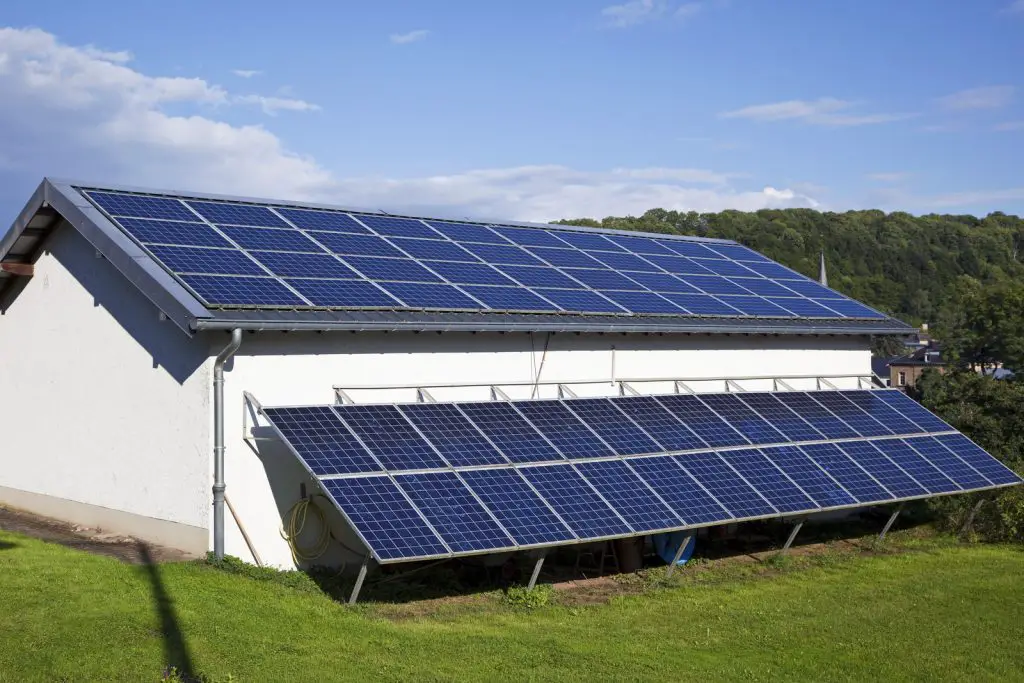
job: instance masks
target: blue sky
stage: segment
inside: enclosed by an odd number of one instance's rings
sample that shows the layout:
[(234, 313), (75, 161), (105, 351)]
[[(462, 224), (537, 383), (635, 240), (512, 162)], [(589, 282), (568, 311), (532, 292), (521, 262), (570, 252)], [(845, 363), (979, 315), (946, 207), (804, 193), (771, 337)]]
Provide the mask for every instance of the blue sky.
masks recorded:
[(995, 209), (1024, 215), (1024, 0), (935, 1), (677, 0), (469, 2), (217, 2), (85, 1), (39, 0), (0, 8), (0, 119), (0, 209), (12, 218), (43, 175), (161, 187), (530, 220), (640, 213), (651, 207), (708, 210), (803, 206), (984, 214)]

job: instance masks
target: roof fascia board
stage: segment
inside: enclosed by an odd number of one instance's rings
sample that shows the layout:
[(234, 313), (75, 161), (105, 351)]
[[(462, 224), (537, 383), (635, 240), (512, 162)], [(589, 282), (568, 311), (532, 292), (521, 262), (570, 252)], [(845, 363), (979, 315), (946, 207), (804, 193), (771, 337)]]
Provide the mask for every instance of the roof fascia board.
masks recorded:
[(113, 224), (71, 185), (46, 179), (42, 184), (43, 201), (59, 213), (65, 221), (75, 227), (105, 258), (149, 299), (154, 305), (187, 334), (192, 334), (198, 319), (211, 317), (211, 313), (144, 252), (122, 231)]
[(13, 247), (33, 219), (44, 206), (46, 199), (46, 181), (44, 180), (37, 188), (8, 231), (0, 241), (0, 259), (4, 258)]
[(117, 184), (103, 184), (63, 179), (52, 179), (52, 183), (74, 187), (88, 189), (138, 193), (161, 196), (184, 197), (202, 200), (236, 202), (277, 206), (373, 214), (427, 220), (438, 220), (454, 222), (466, 222), (492, 225), (563, 230), (574, 232), (594, 233), (638, 237), (654, 237), (672, 240), (726, 244), (737, 244), (734, 240), (655, 233), (642, 233), (634, 231), (546, 223), (515, 221), (493, 218), (457, 216), (441, 214), (432, 214), (428, 216), (395, 213), (385, 210), (310, 202), (300, 202), (285, 200), (200, 192), (169, 190)]

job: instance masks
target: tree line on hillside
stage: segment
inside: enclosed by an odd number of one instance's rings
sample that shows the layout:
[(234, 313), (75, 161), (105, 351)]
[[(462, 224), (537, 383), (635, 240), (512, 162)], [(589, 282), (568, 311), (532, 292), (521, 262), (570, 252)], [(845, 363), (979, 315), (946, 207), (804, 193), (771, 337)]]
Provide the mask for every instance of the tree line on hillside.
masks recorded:
[(1024, 280), (1024, 219), (997, 212), (982, 218), (965, 215), (926, 215), (917, 217), (901, 212), (886, 213), (878, 210), (852, 211), (837, 213), (803, 209), (764, 210), (753, 212), (725, 211), (718, 213), (683, 212), (652, 209), (640, 216), (564, 220), (559, 223), (616, 229), (730, 239), (748, 246), (810, 277), (817, 278), (819, 253), (825, 251), (830, 286), (913, 325), (935, 320), (944, 304), (966, 277), (985, 285), (1012, 278)]

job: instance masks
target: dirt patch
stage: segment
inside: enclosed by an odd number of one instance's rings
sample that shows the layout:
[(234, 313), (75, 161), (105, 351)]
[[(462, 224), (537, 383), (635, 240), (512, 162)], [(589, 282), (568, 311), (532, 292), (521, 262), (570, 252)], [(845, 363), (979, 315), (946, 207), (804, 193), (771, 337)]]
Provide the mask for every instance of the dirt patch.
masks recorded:
[(115, 558), (129, 564), (161, 563), (186, 561), (194, 558), (186, 553), (142, 541), (128, 536), (112, 534), (103, 530), (80, 526), (14, 509), (0, 506), (0, 530), (21, 534), (74, 549)]

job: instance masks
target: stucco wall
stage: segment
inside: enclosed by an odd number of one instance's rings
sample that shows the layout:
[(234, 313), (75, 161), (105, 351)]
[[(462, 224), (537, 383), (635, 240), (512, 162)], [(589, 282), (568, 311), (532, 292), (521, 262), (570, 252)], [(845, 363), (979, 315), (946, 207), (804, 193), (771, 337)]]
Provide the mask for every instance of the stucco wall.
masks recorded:
[[(210, 393), (209, 366), (205, 345), (187, 337), (169, 322), (160, 322), (156, 308), (135, 289), (74, 230), (62, 226), (52, 235), (28, 285), (0, 319), (0, 417), (3, 442), (0, 448), (0, 487), (39, 495), (19, 495), (6, 502), (54, 516), (76, 516), (74, 520), (146, 537), (147, 525), (121, 519), (117, 513), (127, 513), (178, 524), (186, 546), (204, 538), (209, 516)], [(158, 524), (152, 528), (151, 540), (168, 542), (176, 527)], [(59, 500), (77, 501), (93, 507), (59, 506)]]
[[(618, 391), (609, 381), (615, 378), (719, 377), (870, 374), (870, 353), (867, 340), (838, 337), (551, 335), (505, 334), (303, 334), (264, 333), (247, 335), (226, 376), (227, 464), (228, 493), (263, 560), (279, 566), (292, 566), (289, 549), (279, 536), (280, 514), (299, 498), (299, 483), (305, 479), (289, 454), (272, 440), (257, 442), (255, 450), (242, 441), (242, 392), (247, 390), (266, 406), (334, 403), (333, 385), (532, 381), (539, 373), (542, 380), (572, 381), (589, 380), (595, 383), (575, 387), (581, 395), (610, 395)], [(415, 401), (414, 389), (349, 392), (360, 402)], [(431, 390), (438, 400), (488, 399), (488, 388)], [(228, 521), (227, 552), (250, 560), (251, 556), (232, 520)], [(646, 393), (671, 391), (670, 384), (635, 382), (634, 387)], [(722, 382), (695, 382), (690, 385), (698, 391), (722, 391)], [(740, 381), (749, 390), (770, 389), (770, 382)], [(227, 334), (211, 336), (211, 351), (220, 348), (227, 340)], [(507, 388), (514, 398), (528, 396), (532, 388)], [(813, 388), (813, 381), (793, 381), (794, 388)], [(555, 387), (543, 388), (539, 395), (554, 397)], [(855, 386), (855, 380), (835, 381), (841, 387)]]

